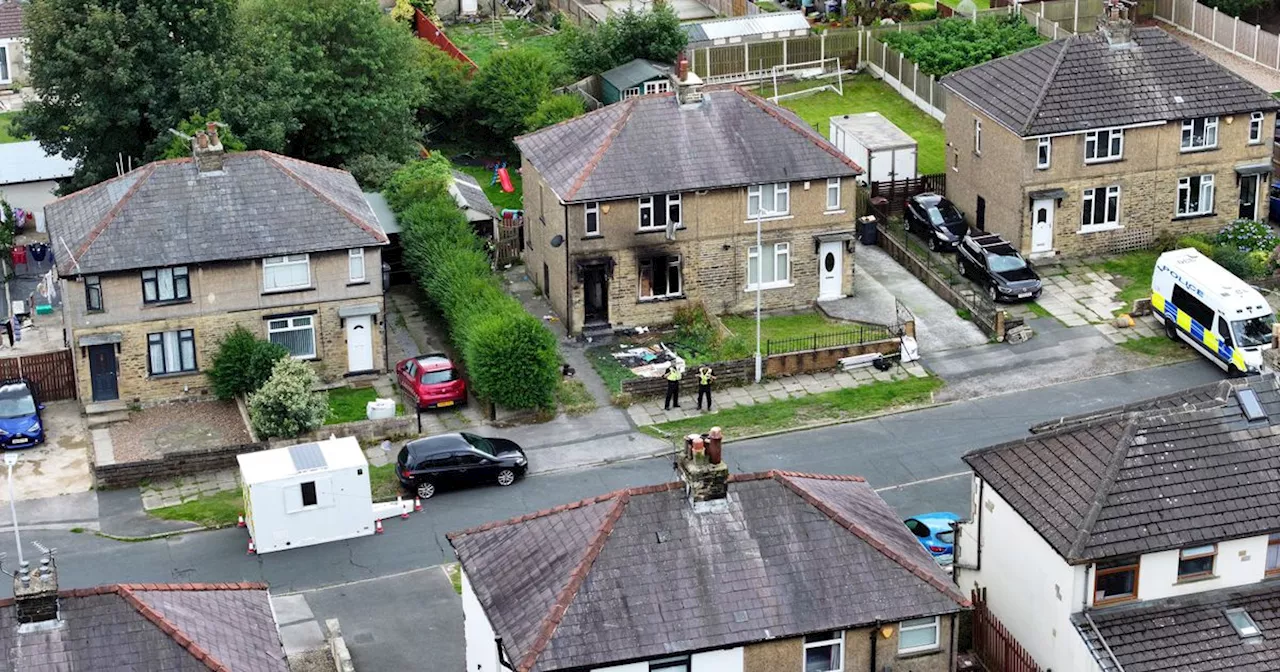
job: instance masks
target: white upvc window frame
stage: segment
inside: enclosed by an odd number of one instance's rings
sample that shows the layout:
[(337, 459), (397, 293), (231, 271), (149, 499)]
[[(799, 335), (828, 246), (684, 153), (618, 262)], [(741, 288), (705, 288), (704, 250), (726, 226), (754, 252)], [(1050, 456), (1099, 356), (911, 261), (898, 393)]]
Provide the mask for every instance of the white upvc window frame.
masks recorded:
[(1042, 137), (1037, 140), (1036, 169), (1043, 170), (1050, 168), (1051, 164), (1052, 146), (1052, 139), (1048, 137)]
[(1253, 112), (1250, 116), (1250, 120), (1248, 140), (1248, 144), (1253, 145), (1262, 144), (1264, 136), (1264, 130), (1265, 114), (1262, 112)]
[(974, 145), (973, 150), (975, 155), (981, 155), (982, 151), (982, 123), (981, 119), (975, 117), (974, 122)]
[(1086, 164), (1092, 164), (1118, 161), (1123, 158), (1124, 142), (1124, 129), (1112, 128), (1110, 129), (1099, 129), (1085, 133), (1084, 154), (1084, 160)]
[(602, 235), (600, 232), (600, 206), (599, 202), (588, 202), (584, 204), (584, 237), (596, 237)]
[[(639, 231), (662, 231), (666, 229), (668, 222), (674, 220), (675, 228), (683, 228), (682, 222), (683, 210), (681, 192), (669, 193), (638, 197), (638, 218), (637, 225)], [(662, 219), (656, 216), (660, 211), (656, 202), (657, 197), (663, 198), (662, 213)], [(645, 213), (648, 213), (649, 224), (645, 225)], [(677, 217), (671, 218), (673, 206)]]
[(670, 91), (670, 84), (668, 80), (665, 79), (643, 82), (644, 95), (650, 95), (660, 93), (665, 93)]
[[(302, 354), (289, 353), (293, 359), (302, 360), (309, 360), (316, 359), (318, 355), (316, 321), (317, 314), (297, 315), (286, 317), (275, 318), (267, 320), (267, 340), (272, 342), (270, 336), (280, 333), (287, 333), (299, 331), (310, 331), (312, 335), (311, 342), (311, 352)], [(307, 321), (305, 325), (298, 324), (302, 319)], [(285, 326), (273, 326), (283, 321)]]
[[(755, 219), (759, 211), (761, 218), (768, 218), (785, 216), (790, 215), (789, 182), (752, 185), (748, 187), (747, 210), (748, 219)], [(763, 210), (763, 196), (765, 187), (769, 188), (773, 205), (771, 209)], [(780, 196), (785, 202), (785, 207), (781, 209), (777, 207)]]
[[(1108, 185), (1094, 188), (1088, 188), (1082, 191), (1080, 232), (1084, 233), (1119, 228), (1119, 222), (1121, 189), (1119, 185)], [(1105, 201), (1104, 212), (1108, 217), (1102, 222), (1091, 221), (1085, 224), (1084, 214), (1092, 212), (1097, 208), (1095, 204), (1100, 195)], [(1114, 196), (1115, 202), (1114, 212), (1107, 212), (1110, 208), (1110, 201)]]
[[(1213, 174), (1202, 174), (1183, 177), (1179, 178), (1176, 192), (1175, 209), (1175, 217), (1193, 217), (1213, 214), (1215, 210), (1216, 188), (1216, 182)], [(1194, 186), (1198, 201), (1196, 210), (1184, 210), (1184, 203), (1190, 205), (1193, 188), (1193, 181), (1197, 181)]]
[(835, 630), (831, 638), (810, 642), (808, 638), (821, 633), (813, 633), (813, 635), (806, 635), (803, 639), (803, 652), (801, 662), (801, 670), (807, 669), (808, 652), (813, 649), (830, 647), (832, 646), (836, 647), (838, 663), (837, 667), (833, 670), (826, 672), (842, 672), (844, 669), (845, 655), (844, 657), (845, 632), (842, 630)]
[(641, 95), (641, 88), (638, 86), (634, 86), (626, 89), (622, 91), (621, 99), (626, 100), (632, 97)]
[[(773, 259), (774, 279), (763, 283), (759, 288), (765, 290), (792, 286), (790, 242), (783, 241), (772, 243), (765, 243), (763, 248), (771, 250)], [(754, 263), (757, 281), (762, 278), (762, 268), (760, 262), (761, 249), (753, 245), (748, 248), (748, 262), (746, 291), (756, 291), (757, 284), (752, 282), (752, 271)], [(785, 278), (779, 280), (779, 269), (785, 269)]]
[[(683, 296), (683, 278), (682, 255), (681, 254), (663, 255), (641, 259), (637, 265), (637, 282), (638, 300), (642, 302), (675, 298)], [(656, 280), (658, 273), (662, 273), (666, 287), (666, 291), (660, 294), (655, 292)], [(649, 295), (643, 294), (645, 266), (649, 268), (650, 278)], [(676, 285), (673, 290), (671, 281), (673, 268), (675, 272)]]
[[(1207, 116), (1183, 120), (1181, 126), (1180, 151), (1184, 153), (1216, 149), (1219, 144), (1219, 116)], [(1201, 136), (1197, 136), (1195, 132), (1196, 123), (1203, 123)]]
[(348, 284), (359, 284), (367, 282), (367, 278), (366, 257), (364, 248), (352, 248), (348, 250)]
[[(262, 258), (263, 293), (268, 293), (294, 291), (311, 288), (313, 285), (311, 277), (310, 258), (308, 253)], [(269, 279), (272, 270), (277, 269), (295, 268), (304, 265), (306, 269), (306, 282), (302, 284), (287, 285), (283, 286), (279, 285), (273, 286)]]
[[(899, 644), (898, 655), (937, 650), (941, 647), (940, 634), (940, 620), (939, 616), (935, 616), (899, 622)], [(902, 646), (903, 632), (913, 632), (932, 629), (934, 635), (932, 644), (907, 647)]]
[(841, 178), (837, 177), (827, 178), (826, 203), (826, 211), (830, 212), (840, 210), (842, 205)]
[(12, 56), (13, 50), (16, 40), (10, 39), (0, 40), (0, 49), (3, 53), (0, 57), (0, 61), (3, 65), (3, 69), (0, 73), (0, 84), (11, 84), (13, 80), (13, 69)]
[[(194, 373), (199, 371), (193, 328), (147, 333), (147, 359), (148, 375), (151, 377)], [(159, 354), (159, 365), (157, 368), (157, 347)]]

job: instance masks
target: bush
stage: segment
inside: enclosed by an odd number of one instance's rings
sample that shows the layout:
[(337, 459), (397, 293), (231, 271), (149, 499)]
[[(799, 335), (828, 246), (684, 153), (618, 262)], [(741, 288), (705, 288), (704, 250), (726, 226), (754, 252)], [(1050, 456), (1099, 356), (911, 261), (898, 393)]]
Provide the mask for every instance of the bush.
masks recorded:
[(626, 11), (612, 14), (605, 22), (594, 29), (587, 29), (571, 26), (561, 33), (561, 47), (574, 79), (601, 73), (637, 58), (641, 58), (664, 63), (673, 63), (687, 44), (687, 37), (674, 10), (666, 4), (656, 4), (651, 11)]
[(322, 425), (329, 411), (326, 392), (315, 390), (320, 381), (308, 363), (288, 358), (276, 361), (270, 377), (257, 392), (250, 395), (248, 404), (251, 424), (260, 439), (279, 437), (291, 438), (316, 429)]
[(1212, 258), (1217, 263), (1230, 272), (1241, 278), (1254, 278), (1264, 276), (1268, 273), (1268, 254), (1263, 252), (1251, 252), (1227, 245), (1222, 245), (1214, 249)]
[(931, 9), (916, 10), (912, 10), (911, 20), (919, 22), (932, 21), (938, 18), (940, 12), (935, 8), (929, 8)]
[(557, 94), (549, 97), (539, 103), (534, 113), (526, 119), (526, 132), (532, 132), (584, 114), (585, 108), (582, 99), (576, 95)]
[(206, 373), (214, 393), (219, 399), (228, 400), (257, 391), (271, 377), (274, 364), (279, 360), (288, 356), (288, 350), (282, 346), (260, 339), (243, 327), (237, 326), (219, 342), (218, 348)]
[(936, 76), (941, 76), (1035, 46), (1044, 41), (1033, 26), (1029, 25), (1020, 15), (985, 17), (976, 22), (961, 18), (946, 19), (918, 32), (903, 31), (886, 33), (879, 38), (887, 45), (903, 54), (918, 65), (921, 72)]
[(1215, 240), (1218, 245), (1223, 246), (1233, 247), (1246, 252), (1263, 251), (1269, 253), (1280, 244), (1280, 240), (1266, 223), (1245, 219), (1236, 219), (1220, 231)]
[[(1176, 246), (1168, 249), (1180, 249), (1193, 248), (1197, 250), (1206, 257), (1213, 258), (1215, 251), (1215, 246), (1203, 237), (1195, 235), (1179, 237), (1176, 242)], [(1157, 250), (1160, 251), (1168, 251), (1166, 250)]]
[(472, 82), (471, 95), (474, 107), (480, 112), (479, 122), (503, 140), (509, 140), (524, 132), (527, 119), (536, 112), (540, 103), (552, 94), (552, 64), (544, 52), (519, 47), (506, 51), (496, 52)]
[(382, 189), (393, 174), (403, 166), (402, 162), (380, 155), (373, 155), (367, 154), (353, 158), (342, 167), (351, 173), (361, 187), (366, 191), (377, 191)]

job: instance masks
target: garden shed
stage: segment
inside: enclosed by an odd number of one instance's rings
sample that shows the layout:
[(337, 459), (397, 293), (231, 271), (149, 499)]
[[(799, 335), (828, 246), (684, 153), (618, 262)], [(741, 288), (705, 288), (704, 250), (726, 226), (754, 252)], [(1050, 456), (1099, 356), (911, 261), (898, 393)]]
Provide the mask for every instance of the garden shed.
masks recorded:
[(665, 64), (644, 59), (635, 59), (601, 74), (601, 87), (602, 101), (605, 105), (622, 101), (633, 96), (671, 91), (670, 80), (671, 67)]
[(917, 178), (917, 141), (878, 112), (838, 115), (830, 118), (829, 140), (843, 153), (864, 169), (863, 178), (871, 182), (881, 182)]
[(259, 554), (374, 534), (375, 520), (367, 462), (359, 443), (354, 437), (343, 437), (238, 455), (245, 509), (245, 522)]
[(787, 12), (762, 13), (745, 16), (715, 19), (693, 23), (687, 23), (682, 26), (688, 36), (688, 49), (698, 49), (706, 47), (781, 39), (787, 37), (799, 37), (809, 35), (811, 31), (811, 25), (800, 10)]

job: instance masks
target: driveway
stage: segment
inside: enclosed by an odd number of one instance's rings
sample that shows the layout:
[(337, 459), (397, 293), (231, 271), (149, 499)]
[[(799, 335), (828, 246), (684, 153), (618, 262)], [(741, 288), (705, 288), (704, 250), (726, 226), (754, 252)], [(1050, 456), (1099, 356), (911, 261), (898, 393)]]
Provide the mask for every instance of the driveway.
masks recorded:
[[(89, 456), (90, 442), (88, 429), (77, 401), (48, 402), (42, 414), (47, 436), (46, 442), (36, 447), (13, 452), (18, 455), (18, 462), (13, 471), (15, 498), (19, 500), (51, 497), (89, 491), (93, 484)], [(0, 489), (0, 498), (7, 498), (7, 490)]]

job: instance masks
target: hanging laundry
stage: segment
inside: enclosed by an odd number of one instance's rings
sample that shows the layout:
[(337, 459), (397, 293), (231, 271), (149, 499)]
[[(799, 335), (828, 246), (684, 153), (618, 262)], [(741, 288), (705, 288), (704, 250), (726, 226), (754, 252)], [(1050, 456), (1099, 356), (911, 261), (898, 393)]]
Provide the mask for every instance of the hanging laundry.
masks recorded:
[(17, 265), (20, 264), (25, 265), (27, 262), (27, 250), (26, 246), (15, 246), (11, 252), (13, 264)]

